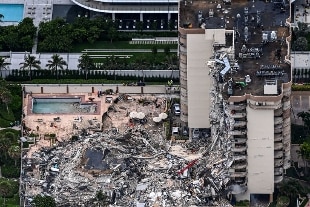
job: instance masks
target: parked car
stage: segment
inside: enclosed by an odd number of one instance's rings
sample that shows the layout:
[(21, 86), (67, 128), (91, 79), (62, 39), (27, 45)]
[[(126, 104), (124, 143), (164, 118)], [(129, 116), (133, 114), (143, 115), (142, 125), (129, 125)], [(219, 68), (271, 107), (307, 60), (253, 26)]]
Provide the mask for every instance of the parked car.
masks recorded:
[(179, 135), (179, 127), (172, 127), (172, 135)]
[(194, 128), (196, 129), (193, 129), (192, 138), (194, 139), (198, 139), (200, 136), (200, 132), (198, 128)]
[(175, 115), (179, 116), (181, 112), (180, 109), (180, 105), (178, 104), (174, 104), (173, 106), (173, 110)]

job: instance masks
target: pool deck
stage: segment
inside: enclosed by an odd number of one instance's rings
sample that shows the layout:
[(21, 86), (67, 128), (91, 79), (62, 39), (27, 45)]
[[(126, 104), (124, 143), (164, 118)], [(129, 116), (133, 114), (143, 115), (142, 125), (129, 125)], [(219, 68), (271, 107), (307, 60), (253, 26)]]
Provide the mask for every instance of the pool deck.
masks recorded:
[[(37, 26), (42, 22), (46, 22), (51, 20), (52, 18), (53, 6), (54, 4), (71, 5), (75, 5), (69, 0), (0, 0), (0, 4), (22, 4), (24, 5), (23, 18), (29, 17), (29, 18), (33, 19), (35, 27), (36, 26)], [(5, 26), (15, 24), (17, 24), (17, 22), (3, 22), (2, 25)]]
[[(79, 116), (82, 115), (100, 115), (101, 107), (101, 103), (97, 101), (95, 101), (95, 96), (89, 96), (89, 98), (94, 98), (91, 102), (89, 99), (85, 99), (85, 95), (66, 95), (62, 94), (60, 95), (52, 95), (54, 96), (40, 95), (28, 96), (28, 101), (27, 114), (30, 115), (40, 115), (40, 114), (41, 113), (32, 113), (33, 108), (32, 107), (32, 102), (33, 98), (74, 98), (81, 98), (81, 102), (79, 103), (83, 104), (87, 103), (88, 104), (94, 104), (98, 107), (96, 107), (96, 112), (94, 113), (84, 113), (82, 112), (78, 113), (78, 112), (74, 114)], [(62, 113), (56, 113), (58, 114), (54, 114), (54, 116), (63, 115), (68, 115), (68, 113), (60, 114)], [(47, 114), (43, 113), (41, 115), (45, 115)]]
[[(80, 135), (82, 130), (85, 129), (90, 134), (105, 130), (111, 127), (117, 128), (121, 131), (130, 125), (130, 117), (127, 115), (132, 111), (143, 112), (143, 113), (152, 117), (159, 113), (164, 112), (164, 108), (144, 107), (138, 104), (136, 100), (140, 98), (148, 97), (153, 101), (158, 98), (155, 96), (146, 96), (136, 95), (128, 96), (132, 99), (114, 105), (115, 109), (112, 114), (109, 114), (111, 119), (102, 122), (102, 116), (114, 102), (106, 102), (107, 97), (115, 99), (121, 94), (105, 95), (98, 97), (98, 93), (50, 94), (29, 94), (28, 92), (24, 98), (23, 115), (23, 121), (25, 137), (31, 133), (36, 134), (39, 136), (36, 140), (36, 144), (30, 147), (27, 153), (27, 157), (31, 158), (33, 153), (44, 147), (51, 147), (53, 143), (51, 140), (44, 139), (46, 134), (56, 134), (56, 143), (67, 141), (71, 139), (73, 135)], [(89, 100), (89, 98), (94, 98), (92, 103), (97, 103), (97, 113), (66, 114), (35, 114), (31, 112), (32, 104), (32, 97), (49, 98), (55, 97), (60, 98), (76, 97), (83, 97), (82, 102)]]

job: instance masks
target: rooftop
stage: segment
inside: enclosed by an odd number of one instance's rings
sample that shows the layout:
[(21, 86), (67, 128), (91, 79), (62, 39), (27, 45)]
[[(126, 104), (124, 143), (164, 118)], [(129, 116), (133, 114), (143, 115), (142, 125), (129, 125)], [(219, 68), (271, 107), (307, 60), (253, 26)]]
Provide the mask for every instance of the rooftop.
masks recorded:
[[(276, 80), (278, 91), (281, 92), (281, 84), (291, 81), (291, 76), (290, 65), (285, 62), (285, 57), (287, 54), (287, 47), (286, 38), (289, 34), (289, 29), (285, 24), (286, 20), (289, 16), (289, 6), (280, 1), (274, 2), (252, 1), (236, 1), (228, 2), (229, 0), (220, 3), (213, 1), (198, 0), (196, 1), (187, 1), (186, 5), (184, 0), (180, 4), (180, 26), (189, 30), (201, 28), (206, 29), (224, 28), (227, 30), (235, 30), (233, 39), (231, 32), (226, 34), (226, 47), (233, 45), (228, 42), (234, 39), (234, 55), (230, 56), (229, 60), (231, 65), (237, 62), (239, 67), (234, 70), (229, 70), (225, 73), (223, 81), (233, 80), (232, 86), (233, 90), (232, 95), (237, 96), (248, 94), (260, 96), (265, 94), (263, 85), (270, 80)], [(249, 75), (250, 82), (246, 82), (245, 76)], [(241, 87), (240, 82), (245, 83)], [(228, 91), (226, 84), (225, 92)], [(221, 67), (225, 68), (224, 63)], [(186, 31), (187, 34), (192, 32)]]

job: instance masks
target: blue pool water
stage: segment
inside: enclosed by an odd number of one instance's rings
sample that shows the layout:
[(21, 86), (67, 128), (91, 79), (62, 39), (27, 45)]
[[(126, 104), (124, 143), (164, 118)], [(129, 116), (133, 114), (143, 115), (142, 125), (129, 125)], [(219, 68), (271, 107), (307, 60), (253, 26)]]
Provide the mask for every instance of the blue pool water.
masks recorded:
[(7, 22), (20, 22), (23, 18), (24, 9), (24, 5), (22, 4), (0, 4), (0, 14), (1, 14), (5, 17), (2, 20), (2, 21)]
[(32, 101), (32, 113), (39, 114), (69, 114), (90, 113), (95, 113), (96, 111), (96, 104), (91, 103), (93, 104), (81, 103), (81, 98), (33, 98)]

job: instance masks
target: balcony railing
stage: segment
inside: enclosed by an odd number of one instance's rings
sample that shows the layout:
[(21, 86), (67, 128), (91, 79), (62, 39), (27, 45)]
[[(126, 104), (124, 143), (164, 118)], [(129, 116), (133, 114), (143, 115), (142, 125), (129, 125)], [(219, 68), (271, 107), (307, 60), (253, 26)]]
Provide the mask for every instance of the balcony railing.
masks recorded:
[(247, 172), (233, 172), (229, 174), (231, 175), (229, 176), (234, 177), (246, 177), (247, 176)]
[(282, 134), (275, 134), (274, 137), (274, 141), (277, 142), (282, 141), (283, 137)]
[(279, 183), (283, 180), (283, 176), (282, 175), (280, 176), (274, 176), (274, 183)]
[(283, 123), (283, 118), (281, 117), (275, 117), (274, 120), (274, 125), (280, 124)]
[(238, 156), (233, 156), (233, 158), (235, 161), (246, 160), (247, 158), (247, 156), (243, 155), (239, 156), (241, 155), (236, 155)]
[(235, 144), (240, 144), (248, 142), (247, 141), (247, 139), (245, 138), (234, 138), (233, 141)]
[(279, 167), (283, 166), (283, 159), (274, 159), (274, 165), (275, 167)]
[(227, 109), (236, 110), (245, 110), (246, 109), (246, 105), (235, 105), (232, 104), (227, 106), (229, 108)]
[(282, 158), (284, 156), (283, 151), (275, 151), (274, 154), (274, 158), (277, 159)]
[(228, 134), (231, 135), (245, 135), (247, 132), (244, 130), (235, 130), (233, 131), (229, 131)]
[(233, 118), (242, 118), (246, 117), (246, 113), (237, 113), (233, 112), (229, 115)]
[(274, 145), (274, 150), (282, 150), (283, 148), (283, 143), (279, 143), (277, 141)]
[(233, 147), (232, 150), (234, 152), (243, 152), (247, 150), (247, 147), (245, 146), (243, 147)]
[(276, 109), (274, 112), (274, 116), (277, 117), (281, 116), (283, 113), (283, 112), (282, 108), (278, 108), (280, 109)]
[(245, 169), (247, 167), (247, 163), (244, 163), (240, 164), (236, 164), (232, 165), (232, 168), (235, 169)]
[(236, 122), (232, 125), (235, 127), (239, 127), (246, 126), (247, 122), (246, 124), (246, 121), (234, 121)]

